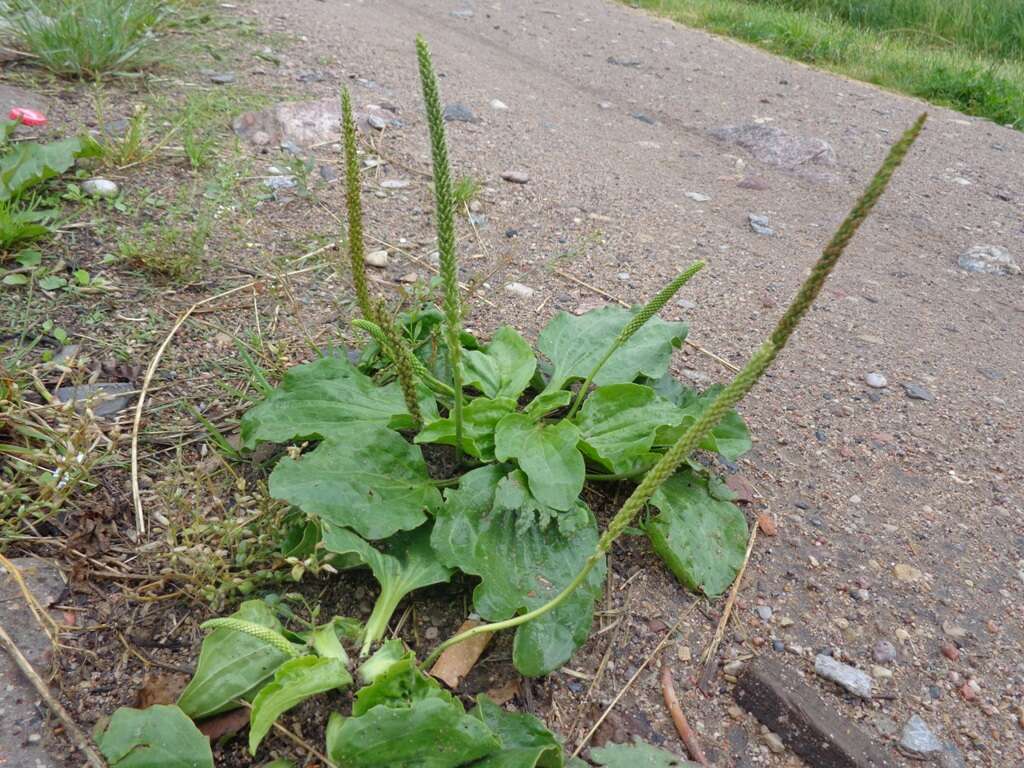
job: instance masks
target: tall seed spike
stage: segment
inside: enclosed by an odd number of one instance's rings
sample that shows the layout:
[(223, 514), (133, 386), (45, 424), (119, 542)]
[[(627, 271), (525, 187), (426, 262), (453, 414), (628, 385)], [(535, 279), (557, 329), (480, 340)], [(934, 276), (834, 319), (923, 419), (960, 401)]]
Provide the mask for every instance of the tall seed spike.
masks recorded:
[(453, 383), (454, 401), (452, 417), (455, 425), (457, 460), (461, 461), (461, 452), (463, 425), (462, 412), (462, 377), (460, 340), (462, 313), (458, 281), (458, 266), (455, 242), (455, 210), (443, 115), (436, 78), (428, 45), (421, 35), (416, 37), (416, 45), (419, 69), (431, 142), (436, 210), (436, 223), (440, 273), (444, 296), (443, 304), (446, 342)]
[(376, 315), (379, 326), (395, 365), (398, 379), (408, 409), (413, 418), (415, 427), (418, 428), (422, 423), (422, 416), (419, 406), (414, 377), (415, 366), (412, 353), (406, 345), (396, 327), (385, 302), (381, 299), (376, 307)]
[(361, 200), (359, 162), (357, 154), (357, 141), (356, 126), (353, 118), (350, 93), (347, 88), (343, 88), (341, 94), (343, 138), (346, 166), (346, 195), (348, 234), (348, 246), (353, 282), (360, 311), (366, 319), (373, 319), (373, 312), (366, 280)]
[(562, 604), (584, 581), (589, 573), (602, 559), (618, 536), (626, 530), (656, 491), (678, 468), (727, 412), (750, 391), (781, 351), (799, 322), (809, 309), (851, 238), (875, 205), (921, 131), (928, 116), (924, 112), (891, 149), (870, 183), (821, 255), (771, 336), (751, 358), (746, 365), (718, 395), (708, 408), (680, 437), (645, 476), (612, 519), (582, 568), (565, 588), (545, 604), (511, 619), (477, 626), (454, 636), (438, 646), (427, 658), (422, 666), (428, 668), (443, 650), (474, 636), (511, 628), (535, 619)]

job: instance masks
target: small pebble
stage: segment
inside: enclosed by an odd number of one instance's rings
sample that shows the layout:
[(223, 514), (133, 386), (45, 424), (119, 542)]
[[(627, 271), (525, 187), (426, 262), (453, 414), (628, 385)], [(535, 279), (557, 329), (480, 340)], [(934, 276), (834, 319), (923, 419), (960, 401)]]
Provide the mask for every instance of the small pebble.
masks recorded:
[(692, 657), (691, 649), (687, 646), (680, 646), (677, 652), (677, 656), (680, 661), (685, 663), (691, 661)]
[(744, 669), (744, 661), (728, 661), (723, 667), (723, 672), (728, 675), (737, 675)]
[(82, 191), (89, 195), (96, 197), (109, 198), (116, 197), (119, 192), (119, 187), (115, 182), (101, 178), (93, 178), (82, 183)]
[(940, 646), (940, 650), (943, 656), (949, 660), (955, 662), (959, 660), (960, 656), (960, 652), (956, 645), (949, 641), (945, 641)]
[(399, 282), (406, 283), (414, 283), (418, 281), (419, 277), (416, 272), (411, 272), (404, 275), (399, 278)]
[(733, 719), (738, 721), (743, 719), (744, 714), (743, 710), (739, 707), (735, 705), (730, 705), (727, 709), (728, 715)]
[(778, 640), (772, 640), (772, 646), (773, 650), (777, 652), (785, 652), (785, 645), (782, 641)]
[(439, 631), (437, 627), (431, 626), (425, 630), (424, 635), (425, 639), (430, 640), (435, 640), (439, 635)]
[(894, 645), (887, 640), (878, 640), (873, 649), (873, 657), (876, 662), (880, 664), (888, 664), (894, 662), (897, 657), (897, 651)]
[(696, 202), (707, 202), (711, 200), (711, 197), (702, 193), (696, 192), (688, 192), (684, 195), (688, 198)]
[(903, 387), (908, 398), (918, 400), (929, 402), (933, 402), (935, 400), (935, 396), (927, 389), (922, 386), (915, 384), (904, 384)]
[(509, 183), (518, 184), (524, 184), (528, 183), (530, 179), (529, 175), (524, 172), (512, 170), (501, 173), (501, 178)]
[(761, 619), (766, 622), (771, 620), (773, 616), (773, 609), (768, 606), (763, 605), (755, 607), (756, 612)]
[(774, 733), (769, 732), (763, 736), (764, 741), (772, 753), (779, 754), (784, 753), (786, 750), (785, 746), (781, 738)]
[(518, 282), (513, 282), (505, 285), (504, 288), (505, 292), (521, 298), (527, 299), (532, 297), (534, 294), (534, 289)]
[(410, 181), (403, 179), (390, 179), (381, 181), (380, 188), (392, 190), (404, 189), (410, 186)]
[(885, 376), (877, 372), (872, 372), (865, 375), (865, 383), (870, 387), (878, 389), (885, 388), (888, 382)]
[(769, 236), (773, 236), (775, 233), (774, 229), (769, 225), (769, 221), (766, 217), (754, 214), (748, 214), (748, 220), (751, 230), (760, 235)]
[(794, 624), (794, 620), (789, 617), (782, 617), (779, 621), (779, 625), (784, 628), (790, 627)]
[(367, 124), (372, 128), (379, 131), (384, 130), (387, 126), (387, 121), (378, 115), (374, 114), (367, 115)]
[(981, 690), (980, 685), (976, 679), (972, 678), (965, 683), (961, 688), (961, 694), (965, 701), (972, 702), (976, 700), (980, 696)]
[(374, 267), (383, 268), (388, 266), (389, 259), (387, 250), (377, 250), (366, 254), (365, 259), (366, 264)]
[(503, 101), (497, 99), (493, 99), (490, 103), (490, 107), (495, 110), (501, 111), (510, 109)]
[(872, 676), (877, 679), (889, 679), (893, 677), (893, 672), (888, 668), (878, 665), (872, 665)]
[(221, 85), (234, 83), (236, 79), (235, 75), (231, 73), (218, 73), (216, 74), (210, 75), (209, 80), (215, 84)]

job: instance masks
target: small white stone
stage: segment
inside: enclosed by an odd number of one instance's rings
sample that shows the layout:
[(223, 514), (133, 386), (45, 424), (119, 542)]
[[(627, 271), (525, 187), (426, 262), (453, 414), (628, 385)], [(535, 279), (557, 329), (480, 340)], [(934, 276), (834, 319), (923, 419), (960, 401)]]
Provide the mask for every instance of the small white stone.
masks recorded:
[(395, 190), (402, 189), (409, 187), (411, 183), (410, 181), (403, 179), (389, 179), (381, 182), (380, 185), (383, 189)]
[(711, 200), (711, 197), (702, 193), (696, 192), (688, 192), (684, 195), (688, 198), (697, 202), (707, 202)]
[(82, 189), (86, 194), (96, 197), (111, 198), (116, 197), (119, 192), (119, 187), (115, 182), (101, 178), (95, 178), (83, 182)]
[(383, 268), (388, 266), (389, 259), (387, 250), (378, 250), (366, 254), (365, 259), (366, 264), (374, 267)]
[(887, 380), (885, 376), (878, 372), (872, 372), (865, 375), (865, 382), (870, 387), (878, 389), (885, 388), (887, 385)]
[(505, 285), (504, 288), (505, 292), (518, 297), (526, 299), (531, 298), (534, 293), (534, 289), (518, 282), (513, 282)]
[(494, 99), (490, 101), (490, 107), (495, 110), (503, 111), (504, 110), (508, 110), (509, 108), (505, 103), (498, 99)]

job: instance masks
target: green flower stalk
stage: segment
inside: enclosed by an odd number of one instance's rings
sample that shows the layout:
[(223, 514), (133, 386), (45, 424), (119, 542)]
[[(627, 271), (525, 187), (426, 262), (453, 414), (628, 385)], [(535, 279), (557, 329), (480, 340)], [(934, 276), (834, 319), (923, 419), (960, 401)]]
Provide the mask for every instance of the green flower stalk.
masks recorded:
[(294, 657), (301, 655), (297, 647), (276, 631), (262, 625), (234, 618), (216, 618), (207, 621), (200, 626), (204, 629), (212, 629), (223, 628), (247, 634), (259, 639), (288, 655)]
[(348, 246), (353, 282), (360, 311), (365, 318), (373, 320), (373, 315), (367, 283), (365, 267), (365, 258), (362, 222), (359, 162), (357, 154), (357, 142), (356, 127), (353, 117), (349, 89), (343, 88), (341, 94), (343, 139), (346, 165), (346, 193), (348, 236)]
[(422, 36), (417, 36), (416, 43), (418, 62), (431, 143), (433, 166), (433, 177), (436, 205), (436, 225), (441, 279), (444, 293), (443, 310), (445, 317), (445, 334), (453, 385), (453, 406), (452, 413), (455, 429), (456, 460), (460, 463), (463, 427), (462, 406), (462, 375), (460, 339), (462, 314), (458, 280), (458, 265), (455, 248), (455, 208), (442, 109), (429, 49)]
[(697, 261), (676, 277), (657, 294), (625, 325), (604, 355), (594, 367), (578, 390), (577, 396), (567, 416), (570, 420), (579, 409), (596, 375), (618, 349), (647, 322), (662, 309), (684, 284), (705, 266), (705, 262)]
[(414, 377), (415, 367), (413, 362), (414, 356), (409, 348), (405, 344), (389, 312), (385, 302), (381, 300), (376, 307), (376, 318), (384, 340), (387, 342), (385, 348), (395, 365), (398, 380), (408, 409), (413, 418), (415, 428), (419, 428), (423, 423), (418, 401)]
[[(446, 384), (435, 377), (426, 366), (413, 352), (403, 337), (398, 333), (399, 346), (408, 354), (409, 363), (415, 376), (433, 391), (439, 394), (449, 397), (453, 396), (453, 390)], [(383, 352), (390, 360), (395, 361), (397, 355), (384, 331), (378, 324), (367, 320), (357, 319), (352, 321), (353, 325), (369, 334), (374, 341), (378, 344)]]
[(726, 413), (750, 391), (784, 347), (798, 324), (816, 299), (824, 283), (857, 230), (869, 214), (886, 188), (894, 172), (901, 164), (923, 127), (928, 114), (922, 114), (891, 149), (870, 184), (836, 232), (770, 337), (750, 359), (746, 365), (720, 393), (710, 406), (668, 450), (637, 486), (604, 531), (595, 550), (588, 558), (583, 567), (566, 588), (544, 605), (508, 620), (479, 626), (459, 634), (439, 645), (423, 664), (428, 668), (444, 649), (477, 635), (514, 627), (537, 618), (560, 605), (583, 583), (589, 573), (604, 557), (618, 537), (633, 521), (659, 487), (674, 473)]

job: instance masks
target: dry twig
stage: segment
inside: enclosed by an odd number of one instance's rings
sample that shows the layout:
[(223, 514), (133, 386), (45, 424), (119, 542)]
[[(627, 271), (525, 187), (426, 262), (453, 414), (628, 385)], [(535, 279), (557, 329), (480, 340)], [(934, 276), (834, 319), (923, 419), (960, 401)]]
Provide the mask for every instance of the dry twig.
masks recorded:
[(675, 727), (687, 751), (692, 759), (704, 767), (709, 765), (706, 757), (700, 747), (695, 733), (690, 726), (683, 712), (675, 691), (672, 676), (671, 667), (663, 661), (660, 679), (663, 696), (672, 718)]
[(708, 687), (715, 670), (717, 650), (724, 636), (728, 621), (731, 615), (757, 536), (759, 525), (755, 522), (752, 527), (743, 562), (735, 580), (721, 617), (718, 623), (714, 636), (702, 655), (702, 671), (698, 681), (698, 688), (709, 695)]

